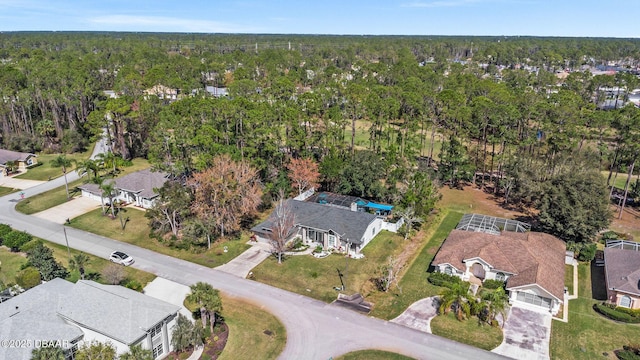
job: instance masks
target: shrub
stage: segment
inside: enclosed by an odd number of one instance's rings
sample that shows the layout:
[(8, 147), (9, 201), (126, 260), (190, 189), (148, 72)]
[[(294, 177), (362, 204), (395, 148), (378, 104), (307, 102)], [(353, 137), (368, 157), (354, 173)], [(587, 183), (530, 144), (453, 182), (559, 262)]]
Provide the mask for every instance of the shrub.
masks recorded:
[(20, 286), (26, 290), (35, 287), (41, 283), (41, 276), (39, 271), (34, 267), (27, 267), (19, 273), (16, 277), (16, 283)]
[(463, 281), (459, 277), (439, 272), (434, 272), (429, 275), (428, 280), (432, 285), (438, 286), (451, 287), (451, 285), (456, 283), (460, 283)]
[(640, 360), (640, 345), (638, 344), (633, 344), (631, 345), (627, 345), (623, 346), (623, 350), (616, 350), (615, 353), (618, 359), (623, 360)]
[(42, 241), (37, 239), (32, 239), (32, 240), (24, 244), (20, 247), (20, 251), (26, 253), (30, 252), (32, 249), (42, 243)]
[(616, 239), (620, 238), (618, 234), (614, 231), (610, 230), (605, 232), (602, 234), (602, 239), (605, 240), (609, 240)]
[(494, 290), (505, 286), (505, 282), (504, 281), (489, 279), (491, 280), (485, 280), (482, 285), (484, 288)]
[[(629, 309), (619, 308), (620, 307), (613, 308), (605, 304), (594, 304), (593, 309), (597, 312), (613, 320), (628, 323), (640, 323), (640, 316), (631, 314), (627, 311), (622, 311)], [(628, 311), (633, 311), (632, 309)]]
[(321, 253), (323, 251), (323, 247), (320, 245), (316, 246), (316, 247), (313, 252), (316, 253)]
[(135, 280), (128, 280), (130, 281), (126, 282), (125, 287), (139, 292), (142, 292), (143, 288), (142, 284)]
[(9, 225), (5, 224), (0, 224), (0, 243), (1, 245), (4, 240), (4, 237), (8, 234), (13, 231), (11, 227)]
[(3, 244), (11, 249), (11, 251), (15, 252), (19, 251), (20, 247), (28, 242), (32, 240), (33, 236), (25, 232), (17, 231), (12, 231), (5, 235), (4, 238)]
[(592, 261), (595, 257), (595, 255), (597, 248), (596, 244), (591, 243), (593, 244), (586, 244), (582, 246), (579, 252), (578, 259), (579, 261), (588, 262)]

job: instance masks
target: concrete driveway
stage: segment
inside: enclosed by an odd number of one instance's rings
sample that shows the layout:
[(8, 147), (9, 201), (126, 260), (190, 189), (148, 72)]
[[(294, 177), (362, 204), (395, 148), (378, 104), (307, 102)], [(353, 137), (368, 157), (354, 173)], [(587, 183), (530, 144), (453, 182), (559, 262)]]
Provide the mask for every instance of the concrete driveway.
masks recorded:
[(40, 212), (33, 214), (33, 216), (51, 221), (52, 222), (60, 224), (64, 224), (67, 219), (71, 219), (84, 214), (101, 206), (100, 203), (88, 198), (79, 196), (81, 197), (76, 197), (62, 204)]
[(180, 307), (180, 313), (192, 320), (192, 314), (188, 309), (184, 307), (184, 301), (186, 297), (190, 292), (190, 287), (159, 277), (157, 277), (144, 287), (144, 294)]
[(492, 351), (492, 352), (520, 360), (547, 360), (550, 358), (549, 353), (549, 346), (551, 329), (552, 317), (550, 313), (545, 313), (513, 306), (511, 309), (504, 327), (504, 338), (502, 344)]
[(242, 278), (246, 278), (251, 270), (271, 255), (270, 246), (271, 245), (259, 242), (253, 242), (251, 247), (241, 254), (227, 263), (216, 267), (216, 269)]
[(0, 177), (0, 186), (10, 188), (24, 190), (41, 184), (47, 181), (38, 181), (34, 180), (20, 179), (12, 177), (2, 176), (4, 177)]
[(437, 296), (434, 296), (420, 300), (412, 304), (400, 315), (391, 321), (392, 322), (412, 328), (421, 331), (428, 333), (431, 333), (430, 323), (431, 319), (437, 316), (439, 304)]

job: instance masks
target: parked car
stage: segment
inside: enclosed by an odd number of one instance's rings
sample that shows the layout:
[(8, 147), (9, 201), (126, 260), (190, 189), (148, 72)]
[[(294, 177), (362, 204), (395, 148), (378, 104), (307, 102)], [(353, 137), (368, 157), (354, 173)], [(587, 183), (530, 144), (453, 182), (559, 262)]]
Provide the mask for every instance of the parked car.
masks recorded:
[(130, 256), (120, 251), (115, 251), (111, 253), (110, 257), (110, 261), (127, 266), (132, 264), (134, 263), (134, 259)]

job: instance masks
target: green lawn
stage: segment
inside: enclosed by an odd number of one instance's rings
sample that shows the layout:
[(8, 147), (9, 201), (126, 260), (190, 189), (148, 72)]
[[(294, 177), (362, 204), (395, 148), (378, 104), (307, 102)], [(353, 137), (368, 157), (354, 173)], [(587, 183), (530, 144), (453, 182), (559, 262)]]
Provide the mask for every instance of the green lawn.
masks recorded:
[[(62, 186), (43, 193), (32, 196), (29, 195), (29, 190), (25, 190), (26, 195), (24, 199), (19, 202), (16, 206), (16, 210), (28, 215), (36, 213), (67, 202), (67, 198), (65, 186)], [(69, 183), (69, 187), (70, 197), (78, 194), (76, 187), (82, 185), (84, 180), (80, 179)]]
[[(214, 242), (210, 250), (203, 252), (196, 252), (174, 249), (149, 237), (150, 229), (148, 225), (148, 220), (144, 216), (144, 211), (129, 207), (123, 216), (130, 218), (123, 232), (118, 218), (112, 220), (109, 216), (102, 216), (102, 210), (99, 208), (71, 220), (70, 226), (110, 238), (125, 242), (157, 252), (210, 267), (219, 266), (229, 261), (250, 247), (247, 243), (248, 235), (243, 236), (238, 240), (230, 240), (223, 242)], [(227, 252), (223, 252), (226, 246)]]
[(0, 197), (18, 191), (18, 189), (9, 188), (0, 186)]
[(0, 282), (5, 285), (10, 285), (15, 284), (15, 275), (19, 272), (22, 265), (27, 262), (25, 255), (20, 253), (14, 253), (10, 252), (8, 248), (4, 247), (0, 247)]
[(52, 160), (61, 155), (65, 155), (66, 158), (74, 162), (68, 171), (74, 170), (77, 162), (83, 161), (89, 158), (93, 149), (92, 147), (83, 153), (63, 154), (45, 154), (43, 153), (37, 154), (37, 160), (40, 165), (33, 167), (23, 174), (16, 176), (16, 178), (33, 180), (46, 181), (63, 175), (61, 167), (53, 167), (51, 164)]
[(425, 232), (425, 236), (429, 239), (423, 246), (421, 250), (414, 258), (400, 282), (401, 292), (394, 288), (387, 293), (379, 292), (371, 295), (368, 299), (376, 304), (371, 315), (387, 320), (395, 318), (405, 310), (414, 302), (427, 297), (439, 294), (441, 287), (434, 286), (427, 281), (427, 271), (433, 258), (444, 240), (451, 230), (453, 230), (463, 215), (457, 212), (450, 212), (444, 211)]
[(229, 338), (219, 360), (248, 359), (276, 359), (284, 348), (287, 339), (285, 326), (274, 316), (263, 310), (259, 306), (237, 299), (222, 295), (223, 315), (229, 328)]
[(573, 286), (573, 266), (569, 265), (565, 265), (565, 286), (568, 290), (568, 294), (572, 295), (573, 293), (574, 295)]
[[(624, 190), (628, 175), (627, 173), (617, 173), (617, 177), (615, 172), (614, 172), (611, 177), (611, 181), (615, 186), (616, 188)], [(633, 175), (631, 179), (629, 186), (632, 187), (638, 177), (637, 175)], [(601, 171), (601, 174), (605, 177), (603, 178), (607, 179), (609, 175), (609, 171)]]
[(329, 303), (337, 298), (337, 291), (333, 288), (341, 285), (336, 268), (340, 269), (344, 274), (346, 289), (345, 293), (351, 294), (356, 292), (365, 293), (369, 292), (372, 285), (369, 279), (376, 274), (380, 265), (386, 262), (388, 256), (396, 254), (401, 251), (404, 240), (401, 236), (384, 230), (362, 250), (366, 258), (357, 260), (347, 258), (343, 255), (334, 254), (322, 259), (317, 259), (309, 255), (291, 256), (286, 258), (280, 265), (274, 257), (269, 258), (253, 269), (254, 279), (264, 283), (290, 291), (312, 297)]
[(395, 353), (379, 350), (362, 350), (348, 353), (335, 359), (337, 360), (412, 360), (413, 358), (402, 355)]
[(569, 300), (569, 322), (565, 323), (558, 321), (553, 321), (552, 325), (550, 349), (551, 358), (561, 360), (584, 359), (616, 359), (613, 351), (629, 344), (637, 343), (640, 338), (640, 325), (617, 323), (598, 314), (592, 309), (592, 305), (606, 298), (606, 292), (604, 288), (604, 281), (603, 268), (591, 267), (587, 264), (579, 264), (579, 299)]
[(494, 327), (484, 324), (480, 324), (475, 317), (469, 319), (464, 321), (458, 321), (453, 312), (448, 313), (450, 314), (437, 316), (431, 320), (430, 324), (433, 334), (440, 336), (486, 350), (492, 350), (501, 344), (503, 337), (502, 331), (500, 327)]
[[(22, 265), (27, 262), (25, 253), (13, 253), (4, 247), (0, 247), (0, 259), (1, 263), (0, 272), (0, 280), (4, 285), (15, 284), (15, 275), (19, 272)], [(138, 282), (143, 286), (155, 278), (155, 275), (129, 267), (124, 267), (126, 279), (123, 283), (129, 280), (134, 280)], [(40, 239), (47, 247), (51, 248), (55, 259), (69, 270), (69, 254), (66, 247)], [(85, 254), (91, 259), (85, 268), (85, 274), (96, 273), (100, 274), (105, 267), (112, 263), (109, 261), (89, 254)], [(77, 271), (71, 271), (67, 280), (74, 282), (81, 278)], [(72, 257), (80, 252), (78, 250), (70, 249)], [(96, 281), (101, 282), (100, 277)]]

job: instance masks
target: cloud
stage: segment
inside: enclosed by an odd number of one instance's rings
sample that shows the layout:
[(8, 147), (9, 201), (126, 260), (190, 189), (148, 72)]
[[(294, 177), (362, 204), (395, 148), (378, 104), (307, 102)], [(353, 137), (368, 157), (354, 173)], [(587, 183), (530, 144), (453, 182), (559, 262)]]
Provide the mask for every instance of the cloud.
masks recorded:
[(95, 25), (116, 27), (120, 30), (149, 31), (186, 32), (227, 33), (237, 33), (260, 32), (259, 28), (240, 25), (222, 22), (182, 18), (154, 16), (114, 15), (106, 15), (87, 19), (88, 22)]

